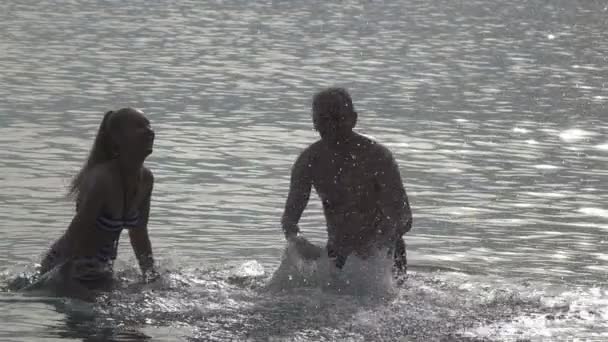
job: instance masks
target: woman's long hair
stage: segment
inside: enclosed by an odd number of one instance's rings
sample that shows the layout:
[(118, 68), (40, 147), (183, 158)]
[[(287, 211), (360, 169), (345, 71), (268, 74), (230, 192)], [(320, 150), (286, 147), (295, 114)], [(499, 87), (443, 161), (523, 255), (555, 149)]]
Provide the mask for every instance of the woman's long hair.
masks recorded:
[(69, 188), (68, 195), (71, 198), (78, 201), (79, 195), (87, 174), (93, 167), (110, 160), (116, 158), (116, 151), (110, 132), (110, 120), (115, 112), (113, 111), (108, 111), (105, 114), (100, 125), (93, 145), (86, 162), (72, 180)]

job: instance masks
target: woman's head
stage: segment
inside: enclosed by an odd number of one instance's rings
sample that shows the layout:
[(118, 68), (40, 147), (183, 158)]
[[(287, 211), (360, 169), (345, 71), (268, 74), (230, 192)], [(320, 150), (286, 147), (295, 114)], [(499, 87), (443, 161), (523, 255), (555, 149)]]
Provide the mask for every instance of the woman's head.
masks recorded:
[(131, 162), (142, 162), (152, 151), (155, 132), (151, 129), (149, 120), (145, 117), (142, 111), (132, 108), (123, 108), (116, 111), (110, 111), (105, 114), (99, 127), (96, 138), (86, 163), (73, 180), (69, 191), (70, 195), (77, 196), (85, 175), (90, 169), (99, 164), (115, 159), (121, 158), (126, 161)]
[(151, 129), (149, 120), (144, 115), (142, 111), (132, 108), (124, 108), (114, 112), (108, 112), (104, 118), (105, 122), (103, 129), (103, 134), (106, 135), (105, 146), (113, 157), (125, 156), (130, 160), (143, 160), (152, 152), (154, 137), (154, 131)]
[(319, 133), (324, 140), (338, 141), (346, 137), (351, 133), (357, 122), (357, 113), (355, 112), (351, 97), (347, 91), (342, 88), (328, 88), (315, 94), (313, 101), (313, 119), (314, 127)]

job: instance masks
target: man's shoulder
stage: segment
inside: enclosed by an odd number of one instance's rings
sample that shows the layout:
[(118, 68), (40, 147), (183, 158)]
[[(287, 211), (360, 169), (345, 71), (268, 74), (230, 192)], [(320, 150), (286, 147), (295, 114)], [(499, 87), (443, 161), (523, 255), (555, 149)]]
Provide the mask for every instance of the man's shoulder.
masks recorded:
[(316, 141), (308, 146), (306, 150), (310, 151), (311, 152), (317, 152), (322, 149), (325, 145), (324, 145), (322, 140), (320, 139)]
[(312, 159), (313, 158), (317, 155), (322, 152), (323, 146), (322, 142), (323, 141), (319, 140), (307, 146), (300, 154), (300, 158)]
[(387, 158), (388, 159), (392, 159), (393, 157), (392, 153), (388, 147), (380, 142), (372, 136), (359, 133), (360, 137), (364, 141), (369, 154), (382, 158), (383, 159)]

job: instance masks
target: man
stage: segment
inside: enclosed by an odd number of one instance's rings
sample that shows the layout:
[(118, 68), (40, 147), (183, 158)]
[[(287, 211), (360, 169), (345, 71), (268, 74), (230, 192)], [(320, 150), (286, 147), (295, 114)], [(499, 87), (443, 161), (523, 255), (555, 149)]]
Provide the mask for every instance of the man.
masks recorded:
[(327, 254), (337, 268), (342, 268), (350, 254), (365, 258), (384, 248), (394, 255), (396, 268), (405, 272), (406, 264), (405, 245), (402, 236), (412, 228), (412, 217), (408, 199), (401, 178), (398, 166), (391, 153), (387, 148), (371, 139), (353, 131), (357, 121), (357, 114), (354, 109), (351, 97), (344, 88), (328, 88), (316, 94), (313, 99), (313, 119), (314, 127), (322, 138), (308, 147), (300, 154), (292, 168), (290, 189), (282, 219), (282, 227), (287, 239), (295, 242), (301, 246), (306, 243), (298, 237), (299, 229), (297, 224), (307, 204), (313, 185), (321, 200), (326, 220), (328, 233)]

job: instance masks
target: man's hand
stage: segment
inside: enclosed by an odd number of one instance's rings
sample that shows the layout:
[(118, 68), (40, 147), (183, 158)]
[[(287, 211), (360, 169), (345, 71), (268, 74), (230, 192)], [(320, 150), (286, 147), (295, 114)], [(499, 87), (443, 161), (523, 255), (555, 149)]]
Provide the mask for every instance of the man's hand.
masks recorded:
[(143, 274), (143, 282), (147, 284), (154, 282), (160, 278), (162, 276), (154, 269), (153, 268), (146, 270)]
[(299, 234), (299, 228), (297, 224), (293, 224), (295, 225), (283, 226), (283, 231), (285, 235), (286, 240), (290, 241), (295, 238), (297, 238)]
[(301, 236), (296, 236), (288, 239), (289, 243), (293, 243), (300, 256), (305, 260), (315, 260), (321, 257), (322, 248), (315, 245), (310, 242), (305, 238)]

